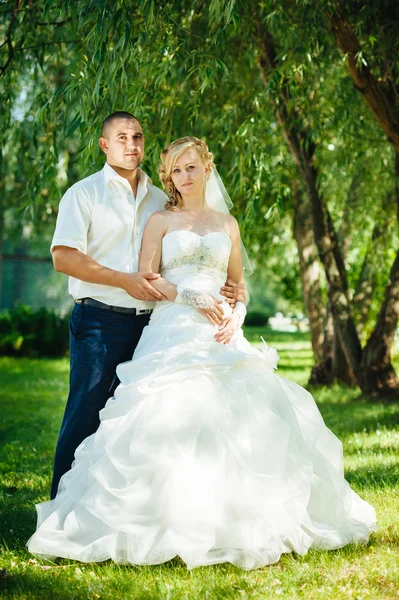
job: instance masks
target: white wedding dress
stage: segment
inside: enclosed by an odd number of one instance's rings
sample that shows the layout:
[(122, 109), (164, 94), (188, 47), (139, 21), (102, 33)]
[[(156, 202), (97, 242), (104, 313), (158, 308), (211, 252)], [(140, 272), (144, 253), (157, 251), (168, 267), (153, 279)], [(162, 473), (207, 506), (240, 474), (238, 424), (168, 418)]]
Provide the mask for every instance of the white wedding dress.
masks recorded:
[[(107, 560), (140, 565), (159, 564), (178, 556), (190, 567), (228, 562), (249, 570), (278, 561), (282, 553), (294, 551), (302, 555), (310, 548), (334, 549), (352, 542), (365, 543), (376, 528), (374, 509), (351, 490), (344, 478), (341, 443), (326, 427), (311, 395), (305, 389), (272, 372), (278, 356), (273, 349), (256, 350), (246, 341), (240, 329), (227, 346), (214, 341), (215, 330), (199, 312), (188, 306), (164, 301), (157, 304), (131, 361), (118, 365), (119, 386), (102, 411), (99, 430), (77, 448), (74, 465), (62, 478), (56, 499), (37, 506), (38, 526), (27, 546), (36, 555), (65, 557), (87, 562)], [(186, 230), (176, 230), (163, 238), (163, 274), (170, 281), (217, 296), (225, 280), (231, 242), (226, 233), (216, 232), (201, 236)]]

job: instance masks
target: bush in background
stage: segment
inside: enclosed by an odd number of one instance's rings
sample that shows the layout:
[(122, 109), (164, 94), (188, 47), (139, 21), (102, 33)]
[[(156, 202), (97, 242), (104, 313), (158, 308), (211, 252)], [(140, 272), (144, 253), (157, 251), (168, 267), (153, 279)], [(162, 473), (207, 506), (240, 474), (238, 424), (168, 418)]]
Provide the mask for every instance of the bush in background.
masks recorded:
[[(0, 355), (34, 357), (62, 357), (67, 353), (69, 345), (69, 315), (62, 317), (51, 310), (44, 308), (34, 310), (25, 304), (19, 304), (14, 308), (0, 312)], [(252, 327), (262, 327), (268, 325), (269, 315), (263, 311), (248, 311), (245, 320), (245, 326)]]
[(0, 355), (38, 357), (60, 357), (66, 354), (69, 344), (69, 316), (60, 317), (53, 311), (43, 308), (35, 311), (25, 304), (19, 304), (14, 308), (0, 312)]
[(269, 316), (266, 312), (262, 311), (249, 311), (246, 316), (244, 324), (249, 327), (254, 326), (254, 327), (259, 326), (268, 326)]

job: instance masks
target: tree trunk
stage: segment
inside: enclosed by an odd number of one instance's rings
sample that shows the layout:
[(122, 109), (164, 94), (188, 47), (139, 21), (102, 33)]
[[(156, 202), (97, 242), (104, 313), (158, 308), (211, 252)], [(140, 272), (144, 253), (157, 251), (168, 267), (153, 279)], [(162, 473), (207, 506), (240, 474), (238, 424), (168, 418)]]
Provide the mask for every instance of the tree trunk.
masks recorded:
[(322, 385), (327, 386), (332, 384), (334, 380), (333, 371), (334, 345), (334, 330), (331, 310), (328, 302), (327, 307), (323, 335), (323, 346), (322, 351), (323, 353), (322, 360), (312, 368), (308, 384), (311, 385)]
[[(276, 115), (286, 141), (304, 182), (312, 210), (314, 236), (320, 259), (324, 267), (327, 279), (328, 295), (334, 323), (334, 328), (338, 334), (340, 342), (348, 362), (359, 384), (361, 383), (361, 372), (360, 368), (361, 354), (361, 346), (351, 311), (348, 294), (348, 288), (343, 260), (331, 218), (317, 187), (317, 171), (314, 165), (314, 156), (315, 146), (311, 137), (310, 132), (297, 114), (291, 119), (289, 104), (289, 93), (287, 87), (283, 81), (276, 95), (271, 98), (274, 104)], [(261, 51), (259, 62), (260, 74), (267, 85), (267, 75), (275, 68), (277, 61), (273, 40), (268, 31), (263, 30), (259, 43)]]
[(299, 259), (301, 281), (303, 298), (306, 312), (309, 322), (313, 352), (317, 362), (323, 360), (324, 324), (326, 314), (320, 284), (320, 269), (317, 252), (314, 242), (312, 227), (312, 220), (308, 204), (298, 191), (294, 189), (294, 208), (293, 231), (297, 246)]
[[(369, 65), (365, 64), (360, 60), (361, 48), (353, 29), (347, 18), (344, 10), (340, 3), (335, 2), (333, 12), (329, 16), (330, 23), (338, 45), (341, 51), (347, 58), (349, 72), (356, 86), (363, 95), (376, 121), (384, 132), (395, 149), (396, 153), (395, 173), (396, 177), (396, 205), (398, 218), (399, 216), (399, 192), (398, 188), (399, 168), (399, 119), (393, 85), (388, 78), (382, 77), (378, 79), (374, 76)], [(363, 352), (360, 378), (363, 390), (369, 393), (377, 395), (393, 393), (398, 395), (399, 381), (390, 360), (390, 353), (399, 316), (399, 256), (397, 255), (391, 269), (389, 282), (385, 291), (385, 296), (378, 315), (376, 324)]]
[(357, 197), (357, 190), (360, 178), (357, 172), (352, 179), (345, 203), (342, 218), (341, 225), (338, 232), (338, 237), (340, 241), (344, 261), (346, 261), (351, 243), (353, 230), (353, 223), (352, 225), (353, 214), (356, 209)]
[(0, 202), (0, 310), (3, 305), (2, 301), (3, 285), (4, 263), (4, 253), (3, 255), (4, 249), (4, 209), (1, 199)]
[[(4, 192), (0, 194), (0, 309), (2, 306), (3, 277), (4, 269)], [(1, 147), (0, 149), (0, 189), (4, 185), (3, 168), (3, 157)]]
[(353, 309), (357, 330), (360, 337), (362, 334), (366, 325), (372, 301), (377, 280), (377, 273), (375, 268), (375, 262), (373, 259), (373, 252), (372, 248), (369, 248), (362, 264), (361, 270), (352, 299)]
[(399, 381), (391, 362), (391, 350), (397, 325), (399, 312), (399, 251), (391, 269), (389, 282), (385, 292), (384, 300), (379, 312), (376, 324), (363, 352), (362, 363), (363, 379), (364, 383), (363, 387), (363, 391), (378, 395), (386, 395), (391, 388), (393, 395), (399, 395)]
[(356, 376), (348, 361), (339, 336), (338, 332), (334, 329), (333, 345), (332, 380), (336, 380), (343, 384), (351, 387), (357, 384)]
[(327, 310), (327, 316), (324, 328), (323, 355), (322, 360), (313, 367), (311, 373), (308, 383), (312, 385), (330, 385), (336, 380), (345, 385), (352, 386), (356, 385), (357, 381), (353, 371), (350, 366), (344, 352), (337, 332), (334, 328), (332, 312), (328, 303)]
[(375, 223), (367, 251), (363, 261), (360, 273), (352, 299), (355, 320), (359, 336), (361, 336), (367, 324), (368, 317), (372, 302), (377, 281), (377, 276), (386, 246), (387, 223), (389, 216), (385, 210), (386, 222), (383, 227), (380, 223)]
[[(399, 396), (399, 381), (391, 362), (391, 350), (399, 318), (399, 250), (391, 269), (388, 284), (385, 290), (384, 299), (379, 311), (376, 324), (363, 352), (362, 361), (362, 366), (364, 385), (364, 391), (376, 395), (389, 395), (389, 390), (395, 396)], [(395, 159), (396, 202), (398, 221), (399, 223), (399, 155), (397, 151)]]
[[(312, 370), (309, 382), (311, 384), (317, 384), (328, 385), (337, 380), (345, 385), (352, 386), (356, 384), (356, 379), (353, 370), (350, 366), (340, 341), (337, 333), (334, 329), (331, 307), (327, 305), (327, 316), (324, 329), (323, 358)], [(349, 249), (352, 231), (351, 221), (356, 199), (356, 190), (359, 176), (355, 175), (352, 180), (346, 202), (340, 230), (336, 234), (329, 214), (327, 220), (331, 237), (338, 246), (338, 239), (340, 242), (340, 255), (339, 259), (340, 269), (346, 282), (345, 261)]]

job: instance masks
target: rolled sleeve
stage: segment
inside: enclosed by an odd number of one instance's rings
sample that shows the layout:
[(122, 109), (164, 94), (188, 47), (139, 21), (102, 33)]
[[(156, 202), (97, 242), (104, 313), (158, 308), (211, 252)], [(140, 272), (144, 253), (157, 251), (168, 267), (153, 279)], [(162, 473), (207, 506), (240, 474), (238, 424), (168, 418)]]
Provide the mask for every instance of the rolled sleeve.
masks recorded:
[(85, 193), (80, 186), (73, 186), (63, 196), (59, 205), (59, 210), (55, 230), (50, 249), (51, 253), (55, 246), (67, 246), (78, 250), (84, 253), (87, 253), (87, 239), (88, 231), (90, 226), (91, 212), (88, 200)]

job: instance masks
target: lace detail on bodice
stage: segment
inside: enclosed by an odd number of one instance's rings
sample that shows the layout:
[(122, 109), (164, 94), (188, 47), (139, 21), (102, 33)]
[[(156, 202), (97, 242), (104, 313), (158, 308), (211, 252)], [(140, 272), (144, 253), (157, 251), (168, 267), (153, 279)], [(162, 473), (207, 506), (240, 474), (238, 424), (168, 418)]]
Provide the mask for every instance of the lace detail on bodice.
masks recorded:
[(213, 243), (210, 246), (210, 236), (222, 236), (230, 242), (229, 237), (223, 232), (215, 232), (202, 236), (187, 230), (177, 230), (167, 235), (174, 233), (178, 235), (183, 233), (191, 235), (195, 243), (189, 245), (189, 248), (185, 248), (185, 252), (179, 252), (174, 256), (166, 258), (161, 267), (161, 273), (162, 275), (167, 271), (184, 266), (195, 267), (197, 272), (205, 271), (210, 269), (219, 271), (221, 273), (226, 274), (229, 260), (229, 252), (224, 248), (221, 253), (219, 244), (217, 251)]

